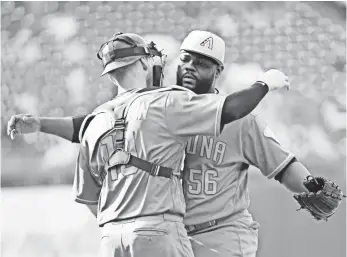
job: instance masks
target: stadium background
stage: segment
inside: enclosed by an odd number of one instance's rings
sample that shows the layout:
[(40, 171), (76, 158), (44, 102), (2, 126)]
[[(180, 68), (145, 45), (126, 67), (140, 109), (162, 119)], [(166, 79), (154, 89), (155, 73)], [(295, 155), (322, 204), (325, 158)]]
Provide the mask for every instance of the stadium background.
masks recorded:
[[(252, 83), (260, 71), (275, 67), (287, 73), (291, 80), (292, 90), (286, 93), (270, 93), (256, 111), (264, 115), (283, 145), (291, 149), (306, 166), (315, 173), (326, 176), (337, 182), (346, 191), (346, 171), (346, 50), (345, 5), (341, 2), (1, 2), (1, 172), (2, 200), (1, 223), (2, 230), (1, 255), (5, 257), (27, 256), (65, 256), (95, 256), (99, 243), (98, 231), (93, 218), (84, 207), (73, 202), (71, 195), (71, 187), (78, 146), (49, 135), (36, 134), (19, 137), (12, 141), (6, 136), (6, 124), (10, 116), (16, 113), (31, 113), (43, 116), (63, 116), (80, 114), (88, 112), (117, 93), (107, 78), (100, 78), (101, 65), (96, 57), (96, 52), (102, 43), (118, 31), (139, 33), (164, 48), (169, 57), (166, 69), (166, 84), (175, 82), (175, 70), (180, 44), (189, 31), (196, 29), (210, 30), (222, 36), (227, 44), (226, 63), (224, 72), (218, 83), (220, 91), (230, 92), (243, 88)], [(255, 168), (250, 171), (251, 209), (255, 217), (261, 223), (258, 257), (346, 257), (346, 206), (345, 202), (330, 222), (318, 224), (310, 218), (306, 212), (295, 212), (297, 207), (290, 194), (277, 183), (263, 178)]]

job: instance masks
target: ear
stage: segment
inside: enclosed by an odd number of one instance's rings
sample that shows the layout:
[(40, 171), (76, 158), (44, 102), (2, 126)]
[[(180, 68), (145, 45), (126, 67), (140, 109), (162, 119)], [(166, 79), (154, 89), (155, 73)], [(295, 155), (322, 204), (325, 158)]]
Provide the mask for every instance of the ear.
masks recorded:
[(144, 70), (147, 71), (149, 68), (148, 62), (145, 57), (144, 57), (140, 59), (140, 62)]
[(114, 85), (118, 86), (119, 84), (116, 78), (114, 72), (116, 71), (112, 71), (112, 72), (107, 73), (107, 75), (109, 79)]
[(216, 70), (215, 78), (218, 78), (224, 69), (224, 66), (220, 65), (219, 65)]

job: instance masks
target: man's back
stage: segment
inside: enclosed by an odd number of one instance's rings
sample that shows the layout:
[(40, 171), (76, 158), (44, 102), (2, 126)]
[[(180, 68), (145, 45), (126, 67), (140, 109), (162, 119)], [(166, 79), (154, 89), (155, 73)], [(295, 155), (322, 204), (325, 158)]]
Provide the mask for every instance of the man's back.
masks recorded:
[[(196, 134), (219, 135), (222, 108), (225, 97), (211, 95), (199, 96), (181, 87), (174, 90), (162, 89), (140, 93), (137, 97), (128, 107), (125, 123), (125, 151), (132, 155), (148, 162), (172, 169), (178, 175), (183, 158), (186, 145), (190, 136)], [(99, 201), (99, 225), (112, 220), (119, 220), (162, 213), (168, 213), (184, 215), (185, 211), (184, 197), (178, 176), (168, 178), (150, 175), (149, 173), (130, 165), (123, 165), (111, 168), (107, 173), (106, 168), (108, 161), (116, 149), (114, 142), (116, 135), (114, 129), (107, 133), (99, 141), (95, 140), (102, 134), (111, 129), (113, 125), (110, 119), (111, 115), (104, 113), (96, 116), (89, 125), (84, 136), (82, 143), (89, 151), (90, 168), (99, 190), (100, 198), (94, 200)], [(86, 198), (82, 191), (78, 198)], [(104, 128), (100, 131), (101, 123)], [(95, 191), (95, 197), (99, 194)], [(89, 201), (94, 199), (84, 199)]]

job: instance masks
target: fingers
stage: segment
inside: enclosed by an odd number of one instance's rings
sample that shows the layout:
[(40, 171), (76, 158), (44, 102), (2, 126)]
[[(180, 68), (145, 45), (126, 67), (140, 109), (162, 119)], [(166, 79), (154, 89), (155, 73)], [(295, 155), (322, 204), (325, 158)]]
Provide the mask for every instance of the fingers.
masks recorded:
[(290, 84), (288, 76), (287, 76), (283, 74), (284, 76), (284, 89), (285, 87), (288, 91), (290, 87)]
[(16, 128), (15, 127), (17, 120), (17, 116), (15, 115), (13, 116), (12, 116), (8, 122), (7, 127), (7, 135), (10, 136), (12, 130)]
[(22, 120), (24, 121), (22, 122), (28, 123), (32, 123), (34, 119), (30, 116), (23, 116)]
[(12, 141), (13, 140), (15, 139), (15, 135), (19, 134), (18, 133), (14, 128), (10, 133), (10, 137)]
[(19, 131), (16, 129), (20, 129), (20, 124), (18, 123), (20, 120), (24, 122), (25, 123), (32, 123), (34, 120), (30, 114), (19, 114), (17, 115), (13, 115), (8, 122), (7, 127), (7, 135), (13, 140), (18, 133), (19, 135)]

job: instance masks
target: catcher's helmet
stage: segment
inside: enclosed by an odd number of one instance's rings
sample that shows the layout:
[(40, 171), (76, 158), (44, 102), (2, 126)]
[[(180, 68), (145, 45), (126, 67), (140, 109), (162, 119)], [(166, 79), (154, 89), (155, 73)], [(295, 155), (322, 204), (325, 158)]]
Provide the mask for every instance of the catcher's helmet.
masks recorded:
[(102, 45), (97, 53), (97, 57), (102, 61), (104, 69), (101, 75), (102, 76), (111, 71), (131, 64), (135, 62), (141, 58), (145, 56), (157, 56), (162, 57), (162, 53), (158, 50), (153, 42), (147, 43), (141, 36), (131, 33), (126, 33), (118, 32), (113, 35), (109, 40)]

